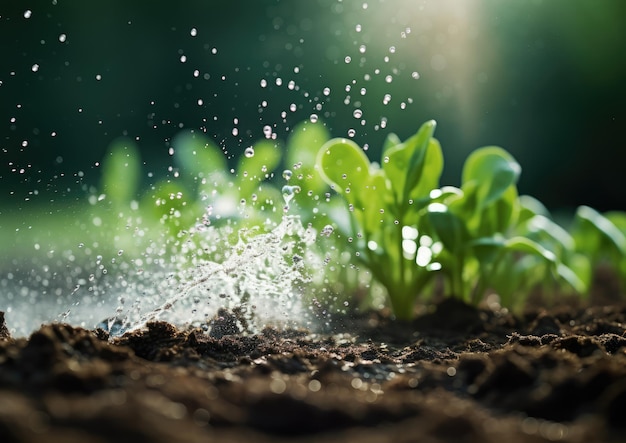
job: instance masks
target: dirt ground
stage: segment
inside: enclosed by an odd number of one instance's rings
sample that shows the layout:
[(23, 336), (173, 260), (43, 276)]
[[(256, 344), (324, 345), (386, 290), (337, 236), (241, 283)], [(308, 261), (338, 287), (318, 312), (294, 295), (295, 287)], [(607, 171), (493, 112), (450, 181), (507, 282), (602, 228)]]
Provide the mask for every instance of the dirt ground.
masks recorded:
[(622, 304), (586, 307), (564, 304), (548, 309), (534, 309), (520, 316), (487, 309), (475, 309), (448, 299), (409, 324), (394, 322), (379, 313), (337, 319), (333, 334), (314, 334), (307, 331), (265, 329), (260, 334), (246, 335), (224, 325), (214, 325), (212, 334), (196, 330), (180, 330), (165, 322), (149, 323), (146, 328), (111, 340), (104, 330), (91, 331), (62, 324), (48, 324), (26, 338), (11, 338), (0, 314), (0, 442), (106, 442), (110, 441), (197, 442), (291, 442), (542, 442), (546, 441), (581, 442), (626, 441), (626, 307)]

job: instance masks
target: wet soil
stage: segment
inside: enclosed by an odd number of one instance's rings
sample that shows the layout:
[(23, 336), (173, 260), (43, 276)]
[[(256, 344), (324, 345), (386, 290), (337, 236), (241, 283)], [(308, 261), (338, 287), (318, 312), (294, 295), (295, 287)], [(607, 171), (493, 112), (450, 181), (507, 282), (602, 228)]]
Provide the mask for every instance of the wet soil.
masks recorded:
[(0, 314), (0, 442), (105, 442), (109, 441), (198, 442), (292, 442), (545, 442), (549, 441), (582, 442), (626, 441), (626, 307), (620, 303), (588, 307), (563, 304), (547, 309), (537, 308), (519, 316), (487, 309), (475, 309), (447, 299), (409, 324), (391, 321), (385, 314), (377, 313), (336, 319), (333, 333), (315, 334), (302, 330), (279, 330), (268, 328), (257, 334), (240, 334), (236, 328), (215, 326), (213, 335), (200, 329), (181, 330), (165, 322), (151, 322), (143, 329), (112, 339), (102, 329), (92, 331), (61, 324), (46, 324), (28, 338), (11, 338)]

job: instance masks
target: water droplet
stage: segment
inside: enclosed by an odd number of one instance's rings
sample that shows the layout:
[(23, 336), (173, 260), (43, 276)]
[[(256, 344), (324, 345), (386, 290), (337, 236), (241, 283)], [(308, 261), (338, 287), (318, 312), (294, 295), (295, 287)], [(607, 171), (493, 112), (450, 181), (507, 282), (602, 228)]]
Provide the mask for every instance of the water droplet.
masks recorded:
[(31, 10), (28, 10), (24, 11), (24, 15), (23, 13), (24, 18), (28, 19), (31, 18), (32, 14), (32, 11)]
[(328, 96), (330, 95), (331, 89), (329, 87), (325, 87), (323, 90), (323, 94), (324, 96)]
[(393, 79), (392, 75), (387, 75), (385, 78), (386, 83), (390, 83), (394, 80)]
[(31, 68), (32, 72), (37, 72), (39, 69), (39, 64), (33, 64)]
[(359, 48), (359, 52), (363, 54), (364, 52), (365, 54), (367, 47), (366, 49), (366, 45), (361, 45)]
[(62, 43), (66, 41), (67, 37), (68, 36), (64, 33), (60, 34), (58, 38), (59, 42), (63, 42)]
[(363, 113), (361, 109), (355, 109), (353, 113), (353, 117), (357, 119), (360, 119), (362, 117)]
[(416, 80), (420, 78), (420, 74), (416, 71), (413, 71), (415, 72), (412, 72), (411, 77), (412, 75), (412, 78)]
[(282, 176), (285, 180), (289, 181), (292, 177), (293, 174), (291, 170), (287, 169), (283, 171)]
[(253, 147), (251, 146), (247, 148), (246, 148), (244, 152), (245, 157), (250, 158), (254, 156), (255, 152)]
[(334, 228), (330, 225), (325, 225), (322, 230), (321, 230), (319, 235), (321, 236), (328, 237), (333, 234)]
[(263, 88), (265, 88), (267, 85), (267, 81), (266, 79), (262, 79), (260, 82), (260, 86)]
[(271, 126), (267, 125), (266, 124), (263, 128), (263, 131), (265, 138), (270, 139), (272, 135), (272, 130)]
[(318, 115), (316, 114), (312, 114), (311, 113), (310, 118), (311, 123), (316, 123), (318, 120)]
[(350, 63), (351, 62), (351, 58), (350, 56), (346, 56), (344, 60), (346, 64)]
[(190, 31), (190, 35), (193, 37), (196, 37), (197, 35), (197, 30), (196, 28), (192, 28)]
[(350, 138), (354, 137), (356, 133), (355, 129), (351, 128), (352, 129), (349, 129), (347, 133)]

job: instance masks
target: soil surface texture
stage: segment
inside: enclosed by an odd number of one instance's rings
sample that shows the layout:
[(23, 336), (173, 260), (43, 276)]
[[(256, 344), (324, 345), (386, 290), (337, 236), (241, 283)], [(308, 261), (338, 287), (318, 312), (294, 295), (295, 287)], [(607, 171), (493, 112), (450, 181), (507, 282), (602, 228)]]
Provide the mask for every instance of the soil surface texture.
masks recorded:
[(227, 318), (213, 323), (209, 333), (200, 329), (179, 329), (165, 322), (151, 322), (144, 328), (113, 339), (102, 328), (92, 331), (61, 324), (46, 324), (28, 338), (12, 338), (0, 312), (0, 442), (6, 442), (228, 442), (482, 442), (626, 442), (626, 308), (620, 304), (587, 307), (564, 304), (548, 309), (536, 309), (519, 316), (496, 310), (476, 309), (447, 299), (409, 323), (392, 322), (383, 312), (335, 319), (333, 333), (314, 334), (304, 330), (279, 330), (268, 328), (257, 334), (243, 334)]

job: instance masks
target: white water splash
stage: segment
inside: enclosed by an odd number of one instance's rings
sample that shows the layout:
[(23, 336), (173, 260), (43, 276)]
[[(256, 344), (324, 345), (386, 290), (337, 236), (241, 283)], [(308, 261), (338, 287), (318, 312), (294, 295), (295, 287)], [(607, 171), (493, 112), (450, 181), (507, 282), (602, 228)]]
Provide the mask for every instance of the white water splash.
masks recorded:
[[(207, 327), (221, 307), (230, 311), (236, 309), (243, 313), (250, 331), (257, 331), (267, 324), (288, 325), (303, 325), (306, 311), (303, 302), (303, 291), (311, 279), (309, 272), (317, 256), (306, 249), (314, 243), (316, 235), (313, 229), (303, 227), (298, 216), (285, 215), (277, 226), (265, 233), (258, 233), (259, 228), (239, 230), (236, 244), (220, 253), (221, 260), (192, 260), (193, 266), (185, 271), (174, 270), (155, 294), (142, 294), (129, 309), (119, 310), (117, 316), (109, 319), (107, 327), (113, 334), (139, 328), (148, 322), (160, 319), (179, 325), (193, 325)], [(219, 228), (208, 227), (205, 231), (195, 234), (200, 236), (200, 245), (206, 248), (220, 238), (222, 242), (218, 247), (228, 248), (224, 233), (219, 233)], [(189, 241), (180, 253), (181, 258), (192, 252), (198, 245)], [(143, 279), (153, 280), (149, 275)], [(129, 292), (135, 289), (132, 284)]]

